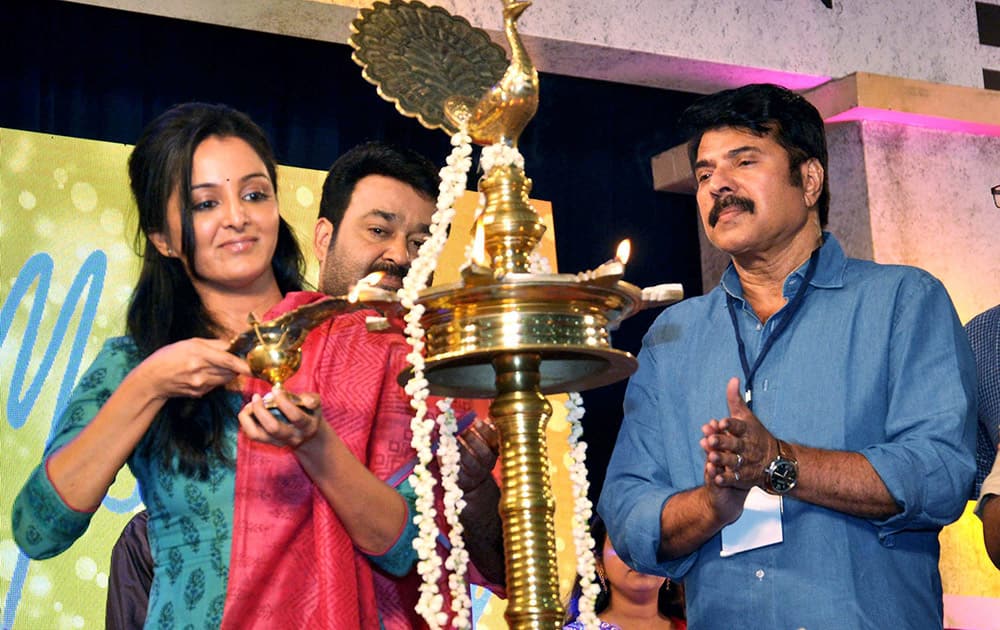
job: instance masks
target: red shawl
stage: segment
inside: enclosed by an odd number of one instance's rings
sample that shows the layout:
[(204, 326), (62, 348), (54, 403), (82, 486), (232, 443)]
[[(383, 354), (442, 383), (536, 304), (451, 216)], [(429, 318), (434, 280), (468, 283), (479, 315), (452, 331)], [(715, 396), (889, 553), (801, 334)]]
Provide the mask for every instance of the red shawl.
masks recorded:
[[(340, 521), (289, 450), (251, 441), (240, 431), (238, 441), (232, 547), (223, 628), (356, 629), (379, 628), (373, 572), (367, 559), (353, 544)], [(364, 319), (371, 311), (359, 311), (325, 322), (310, 333), (302, 347), (302, 367), (285, 385), (292, 392), (319, 392), (325, 420), (334, 428), (354, 455), (383, 480), (413, 458), (409, 434), (410, 409), (407, 397), (395, 379), (405, 365), (406, 343), (399, 334), (367, 332)], [(264, 317), (268, 319), (325, 296), (317, 293), (291, 293)], [(252, 379), (245, 394), (266, 393), (271, 385)]]

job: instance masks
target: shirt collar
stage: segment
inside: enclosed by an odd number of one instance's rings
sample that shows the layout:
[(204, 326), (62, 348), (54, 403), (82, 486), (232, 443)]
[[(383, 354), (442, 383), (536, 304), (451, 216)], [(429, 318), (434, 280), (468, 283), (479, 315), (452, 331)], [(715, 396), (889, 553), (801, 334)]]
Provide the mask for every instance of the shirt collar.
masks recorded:
[[(847, 258), (838, 240), (829, 232), (823, 231), (824, 243), (821, 248), (820, 256), (816, 272), (811, 282), (814, 287), (825, 288), (841, 288), (844, 284), (844, 278), (847, 262)], [(805, 270), (805, 264), (794, 272), (803, 276)]]
[[(821, 248), (816, 271), (810, 283), (813, 287), (822, 288), (842, 288), (847, 258), (838, 240), (829, 232), (823, 231), (824, 242)], [(731, 261), (722, 276), (720, 284), (726, 292), (739, 300), (743, 300), (743, 292), (739, 277)], [(796, 276), (801, 280), (804, 276), (808, 264), (808, 259), (788, 277)], [(785, 282), (786, 292), (788, 285), (788, 278)]]

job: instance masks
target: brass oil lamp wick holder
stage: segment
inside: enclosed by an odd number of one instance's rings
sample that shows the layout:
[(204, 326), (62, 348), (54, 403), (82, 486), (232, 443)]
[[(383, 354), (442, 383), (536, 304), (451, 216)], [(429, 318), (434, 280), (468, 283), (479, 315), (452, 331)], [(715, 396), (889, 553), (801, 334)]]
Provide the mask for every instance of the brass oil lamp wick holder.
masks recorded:
[[(304, 337), (296, 344), (288, 343), (289, 327), (261, 323), (253, 312), (249, 314), (248, 321), (258, 343), (247, 353), (245, 358), (254, 376), (272, 383), (272, 392), (283, 389), (283, 383), (294, 375), (301, 364), (301, 347)], [(265, 396), (264, 403), (271, 413), (282, 419), (282, 415), (273, 396)], [(291, 392), (285, 391), (286, 396), (296, 405), (302, 405), (301, 397)]]
[[(346, 296), (332, 296), (301, 306), (274, 319), (262, 322), (252, 312), (248, 317), (249, 329), (232, 340), (228, 351), (246, 360), (254, 376), (272, 384), (272, 392), (282, 389), (294, 404), (301, 405), (301, 398), (284, 388), (284, 384), (295, 374), (301, 364), (302, 357), (301, 348), (311, 330), (331, 317), (362, 309), (375, 309), (382, 316), (371, 318), (366, 323), (370, 330), (384, 330), (386, 317), (398, 315), (400, 308), (395, 293), (374, 286), (381, 278), (381, 272), (362, 279)], [(264, 396), (265, 405), (278, 419), (284, 419), (272, 395)]]

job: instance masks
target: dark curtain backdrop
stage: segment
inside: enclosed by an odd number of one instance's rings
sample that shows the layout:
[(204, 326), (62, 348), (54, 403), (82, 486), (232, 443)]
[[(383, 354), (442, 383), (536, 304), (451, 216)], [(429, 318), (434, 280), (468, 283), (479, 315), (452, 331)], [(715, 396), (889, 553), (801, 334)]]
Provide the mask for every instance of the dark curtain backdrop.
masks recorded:
[[(172, 104), (194, 100), (226, 103), (244, 111), (267, 130), (281, 163), (325, 170), (340, 153), (365, 139), (382, 139), (416, 148), (441, 164), (449, 149), (445, 133), (423, 129), (415, 120), (401, 116), (361, 76), (347, 46), (73, 4), (44, 1), (9, 3), (3, 10), (5, 56), (0, 67), (0, 127), (127, 143), (135, 142), (144, 124)], [(566, 273), (591, 268), (611, 257), (620, 238), (632, 238), (633, 252), (626, 279), (640, 286), (681, 281), (688, 296), (701, 294), (696, 215), (692, 198), (653, 192), (650, 157), (680, 142), (673, 122), (695, 95), (549, 74), (541, 75), (541, 108), (520, 141), (528, 174), (534, 181), (533, 196), (553, 202), (559, 268)], [(593, 498), (597, 496), (620, 421), (624, 382), (584, 394), (588, 413), (584, 422), (590, 453)], [(643, 334), (657, 313), (639, 313), (614, 334), (614, 345), (637, 354)]]

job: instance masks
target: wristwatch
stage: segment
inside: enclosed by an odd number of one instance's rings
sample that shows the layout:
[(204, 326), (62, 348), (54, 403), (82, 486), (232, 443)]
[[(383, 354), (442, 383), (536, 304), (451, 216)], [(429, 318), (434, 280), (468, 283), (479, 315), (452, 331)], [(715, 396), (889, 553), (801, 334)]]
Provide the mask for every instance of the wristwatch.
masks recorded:
[(797, 460), (785, 457), (782, 452), (782, 444), (781, 440), (777, 440), (777, 455), (765, 468), (765, 492), (776, 495), (782, 495), (793, 489), (797, 483), (798, 471), (798, 464)]

